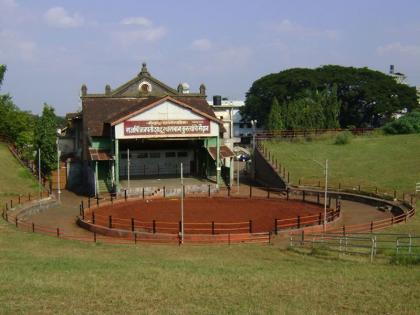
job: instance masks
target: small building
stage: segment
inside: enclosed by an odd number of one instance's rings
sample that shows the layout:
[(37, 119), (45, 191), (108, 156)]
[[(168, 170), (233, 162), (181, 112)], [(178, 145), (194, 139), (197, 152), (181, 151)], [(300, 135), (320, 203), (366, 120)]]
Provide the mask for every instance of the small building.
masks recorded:
[(88, 194), (95, 195), (103, 191), (117, 192), (124, 188), (123, 181), (130, 177), (132, 181), (153, 178), (179, 177), (181, 171), (180, 167), (182, 162), (184, 176), (190, 176), (211, 181), (218, 185), (231, 183), (233, 171), (233, 153), (223, 142), (224, 125), (206, 101), (206, 89), (204, 85), (200, 85), (198, 94), (190, 92), (188, 84), (180, 84), (176, 90), (153, 77), (143, 62), (141, 70), (136, 77), (115, 89), (106, 84), (104, 93), (89, 93), (86, 84), (81, 87), (81, 95), (82, 111), (77, 115), (72, 115), (67, 133), (75, 136), (73, 143), (80, 161), (81, 173), (80, 184)]
[[(250, 121), (245, 121), (241, 115), (240, 110), (241, 107), (245, 106), (245, 102), (242, 100), (224, 100), (219, 96), (214, 96), (212, 101), (208, 101), (214, 111), (216, 116), (223, 121), (223, 125), (226, 131), (224, 135), (224, 139), (233, 145), (236, 144), (249, 144), (252, 137), (253, 130), (252, 125)], [(258, 132), (263, 130), (258, 122), (255, 131)]]

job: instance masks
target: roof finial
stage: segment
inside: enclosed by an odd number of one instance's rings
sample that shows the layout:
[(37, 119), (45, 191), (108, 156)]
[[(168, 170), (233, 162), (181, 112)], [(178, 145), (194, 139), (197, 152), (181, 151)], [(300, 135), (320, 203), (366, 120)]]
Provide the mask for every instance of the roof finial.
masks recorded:
[(143, 62), (142, 65), (141, 72), (139, 73), (139, 77), (140, 75), (145, 76), (150, 76), (150, 72), (149, 74), (147, 67), (146, 62)]

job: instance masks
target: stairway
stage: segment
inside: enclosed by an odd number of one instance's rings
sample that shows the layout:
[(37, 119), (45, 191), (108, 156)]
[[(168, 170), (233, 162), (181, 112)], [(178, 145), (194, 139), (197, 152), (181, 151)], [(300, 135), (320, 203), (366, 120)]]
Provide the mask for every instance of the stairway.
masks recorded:
[(99, 193), (103, 192), (107, 192), (109, 191), (108, 189), (107, 182), (104, 180), (98, 180), (98, 187)]

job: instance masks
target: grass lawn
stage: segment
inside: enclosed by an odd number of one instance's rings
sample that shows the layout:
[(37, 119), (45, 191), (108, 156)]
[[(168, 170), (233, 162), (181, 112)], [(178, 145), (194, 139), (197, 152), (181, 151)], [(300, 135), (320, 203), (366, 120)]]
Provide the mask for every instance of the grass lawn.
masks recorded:
[(292, 183), (297, 184), (299, 179), (308, 182), (316, 183), (319, 179), (323, 184), (324, 176), (324, 169), (312, 160), (316, 160), (324, 164), (327, 158), (329, 162), (329, 182), (335, 187), (339, 183), (355, 187), (360, 184), (362, 189), (366, 187), (372, 188), (376, 186), (384, 189), (410, 192), (414, 192), (416, 182), (420, 182), (420, 134), (413, 135), (383, 136), (365, 136), (353, 138), (349, 144), (343, 145), (334, 145), (334, 138), (325, 140), (300, 142), (276, 141), (267, 141), (268, 148), (286, 168), (290, 173)]
[[(360, 184), (362, 189), (372, 190), (377, 187), (381, 190), (391, 191), (396, 190), (410, 193), (414, 192), (416, 182), (420, 182), (420, 135), (415, 134), (411, 135), (383, 136), (376, 135), (356, 137), (352, 139), (350, 143), (345, 145), (334, 145), (334, 138), (312, 141), (291, 142), (287, 141), (269, 141), (265, 142), (268, 148), (290, 173), (292, 183), (297, 184), (300, 178), (303, 183), (316, 183), (320, 180), (322, 186), (324, 178), (323, 168), (314, 162), (314, 160), (324, 163), (325, 159), (329, 159), (329, 181), (332, 187), (337, 187), (339, 183), (347, 187), (356, 187)], [(420, 220), (417, 214), (406, 224), (398, 225), (386, 230), (390, 232), (401, 233), (414, 233), (420, 236)]]
[[(0, 314), (85, 314), (266, 314), (420, 314), (420, 266), (391, 265), (385, 262), (369, 263), (367, 258), (354, 257), (342, 259), (337, 257), (321, 258), (317, 255), (305, 255), (268, 245), (206, 246), (183, 246), (144, 245), (134, 246), (99, 244), (89, 244), (19, 231), (13, 225), (0, 220)], [(9, 161), (9, 171), (0, 172), (1, 185), (10, 193), (21, 192), (36, 187), (33, 179), (20, 176), (20, 166)], [(4, 154), (5, 147), (1, 147), (2, 161), (11, 159), (10, 153)], [(9, 176), (10, 180), (3, 180), (2, 176)], [(17, 181), (23, 181), (22, 186), (17, 185)]]
[(415, 266), (400, 266), (344, 260), (323, 259), (312, 256), (305, 256), (271, 246), (246, 245), (242, 246), (188, 246), (180, 248), (176, 246), (122, 246), (85, 244), (77, 242), (60, 240), (51, 237), (18, 231), (11, 225), (0, 222), (0, 304), (2, 314), (31, 313), (53, 314), (57, 313), (164, 314), (359, 314), (414, 314), (420, 312), (420, 268)]
[(34, 193), (38, 192), (38, 185), (36, 180), (31, 173), (18, 162), (13, 156), (10, 152), (6, 144), (0, 142), (0, 159), (1, 163), (0, 168), (0, 201), (2, 204), (10, 199), (9, 196), (15, 196), (21, 194)]

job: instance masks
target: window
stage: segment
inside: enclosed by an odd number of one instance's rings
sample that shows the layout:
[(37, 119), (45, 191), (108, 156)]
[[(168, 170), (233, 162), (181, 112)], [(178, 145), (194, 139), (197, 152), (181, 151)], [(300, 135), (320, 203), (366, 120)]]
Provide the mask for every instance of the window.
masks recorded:
[(188, 152), (182, 151), (183, 152), (178, 152), (177, 155), (179, 157), (187, 157), (188, 156)]
[(148, 93), (149, 91), (149, 86), (146, 84), (142, 84), (141, 87), (141, 91), (144, 93)]
[(137, 157), (142, 159), (143, 158), (147, 158), (148, 157), (148, 153), (144, 152), (142, 152), (138, 154)]
[(252, 124), (250, 123), (245, 124), (247, 125), (247, 128), (252, 128)]
[(127, 153), (121, 153), (121, 159), (127, 159)]
[(239, 128), (244, 128), (244, 124), (242, 123), (240, 123), (239, 126)]
[(172, 158), (176, 156), (175, 152), (166, 152), (165, 155), (166, 158)]
[(160, 152), (150, 152), (150, 158), (160, 158)]

